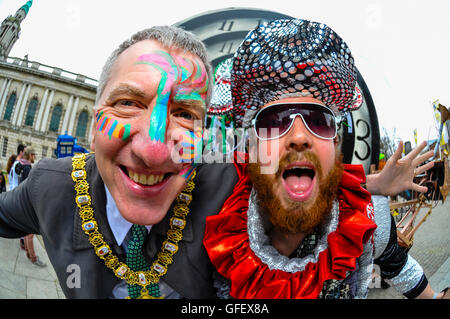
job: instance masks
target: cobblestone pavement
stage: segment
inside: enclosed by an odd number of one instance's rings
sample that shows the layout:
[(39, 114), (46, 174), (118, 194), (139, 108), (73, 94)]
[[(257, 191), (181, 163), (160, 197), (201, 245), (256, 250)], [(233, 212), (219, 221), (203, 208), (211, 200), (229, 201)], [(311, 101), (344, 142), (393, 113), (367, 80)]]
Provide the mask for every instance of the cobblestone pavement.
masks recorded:
[[(0, 238), (0, 299), (65, 299), (60, 287), (55, 273), (49, 261), (40, 237), (34, 236), (35, 249), (38, 256), (46, 263), (48, 267), (42, 268), (32, 265), (27, 259), (24, 251), (19, 248), (19, 239), (10, 239)], [(444, 204), (440, 203), (433, 209), (432, 213), (416, 233), (414, 237), (414, 243), (409, 253), (421, 264), (432, 287), (437, 292), (450, 285), (450, 200), (447, 200)], [(387, 289), (375, 288), (369, 290), (368, 299), (402, 299), (403, 297), (391, 287)], [(418, 221), (427, 212), (423, 209), (419, 214)]]
[[(447, 197), (446, 203), (438, 202), (436, 207), (433, 208), (431, 213), (414, 235), (414, 241), (409, 253), (423, 268), (431, 286), (436, 291), (440, 291), (450, 285), (450, 199)], [(369, 289), (368, 299), (401, 299), (406, 298), (390, 286), (388, 289), (377, 288)], [(419, 213), (416, 222), (420, 221), (427, 211), (424, 207)]]

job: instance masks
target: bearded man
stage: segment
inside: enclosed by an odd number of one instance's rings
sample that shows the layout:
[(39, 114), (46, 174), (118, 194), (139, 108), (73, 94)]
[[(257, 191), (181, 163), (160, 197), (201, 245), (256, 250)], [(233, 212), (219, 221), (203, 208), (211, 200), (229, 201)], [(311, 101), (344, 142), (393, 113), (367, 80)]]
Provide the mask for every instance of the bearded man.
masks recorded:
[[(336, 114), (358, 109), (362, 101), (356, 87), (357, 73), (350, 50), (342, 39), (326, 25), (304, 20), (279, 20), (263, 24), (249, 33), (235, 53), (231, 71), (232, 117), (235, 127), (252, 128), (257, 142), (249, 145), (250, 153), (256, 149), (267, 150), (267, 161), (245, 164), (235, 164), (240, 179), (218, 215), (207, 217), (204, 244), (212, 262), (221, 276), (217, 282), (222, 297), (247, 298), (366, 298), (374, 262), (380, 266), (383, 277), (388, 279), (395, 288), (409, 298), (431, 298), (442, 297), (444, 293), (435, 294), (429, 285), (420, 265), (397, 245), (395, 225), (390, 215), (387, 198), (369, 194), (387, 194), (399, 191), (395, 184), (422, 191), (426, 190), (411, 182), (406, 186), (393, 175), (402, 152), (400, 148), (392, 160), (380, 174), (367, 177), (367, 190), (362, 187), (366, 180), (362, 166), (342, 164), (338, 143)], [(413, 175), (424, 171), (432, 166), (432, 162), (414, 169), (431, 156), (430, 152), (417, 156), (426, 144), (422, 143), (407, 159)]]

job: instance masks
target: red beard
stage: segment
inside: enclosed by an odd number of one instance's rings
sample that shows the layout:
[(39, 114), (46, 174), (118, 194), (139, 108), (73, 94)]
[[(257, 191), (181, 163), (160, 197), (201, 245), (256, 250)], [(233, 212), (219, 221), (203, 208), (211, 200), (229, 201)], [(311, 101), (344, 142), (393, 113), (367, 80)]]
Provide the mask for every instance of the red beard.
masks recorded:
[(275, 187), (280, 185), (279, 181), (284, 170), (289, 164), (295, 161), (300, 160), (298, 152), (291, 152), (285, 155), (280, 161), (278, 169), (275, 175), (261, 174), (261, 166), (257, 163), (249, 163), (247, 169), (257, 194), (257, 204), (262, 210), (263, 214), (267, 215), (272, 225), (278, 228), (283, 232), (288, 234), (309, 233), (318, 225), (322, 224), (331, 211), (333, 202), (336, 197), (339, 184), (342, 176), (343, 166), (341, 161), (342, 155), (337, 151), (334, 166), (327, 176), (323, 176), (322, 168), (319, 159), (314, 153), (309, 151), (301, 153), (301, 160), (306, 160), (314, 164), (319, 185), (319, 191), (314, 203), (297, 202), (289, 200), (288, 207), (284, 207), (279, 199), (275, 195)]

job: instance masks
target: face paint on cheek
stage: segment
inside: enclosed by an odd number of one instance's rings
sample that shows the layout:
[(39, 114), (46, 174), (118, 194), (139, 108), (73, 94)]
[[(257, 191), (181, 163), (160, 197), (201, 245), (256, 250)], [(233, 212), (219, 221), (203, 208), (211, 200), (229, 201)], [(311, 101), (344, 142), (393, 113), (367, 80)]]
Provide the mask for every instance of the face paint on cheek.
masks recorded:
[(131, 128), (130, 124), (122, 124), (116, 120), (112, 120), (108, 117), (102, 111), (96, 113), (97, 123), (97, 130), (110, 138), (114, 137), (125, 141), (130, 135)]
[(181, 147), (179, 152), (181, 163), (200, 163), (202, 159), (202, 148), (203, 144), (202, 131), (199, 130), (194, 133), (194, 132), (188, 130), (182, 135), (180, 143)]
[(186, 179), (188, 181), (192, 176), (194, 172), (197, 165), (196, 164), (192, 164), (187, 166), (179, 172), (179, 175)]
[(202, 158), (203, 140), (203, 131), (200, 129), (195, 129), (195, 132), (189, 130), (185, 130), (181, 136), (179, 142), (181, 146), (180, 153), (180, 162), (185, 163), (182, 170), (178, 174), (188, 181), (189, 181), (193, 174), (198, 163), (201, 163)]
[(192, 162), (195, 156), (194, 151), (195, 151), (194, 136), (193, 132), (189, 131), (182, 135), (181, 146), (179, 153), (181, 157), (181, 162), (184, 163), (188, 163)]

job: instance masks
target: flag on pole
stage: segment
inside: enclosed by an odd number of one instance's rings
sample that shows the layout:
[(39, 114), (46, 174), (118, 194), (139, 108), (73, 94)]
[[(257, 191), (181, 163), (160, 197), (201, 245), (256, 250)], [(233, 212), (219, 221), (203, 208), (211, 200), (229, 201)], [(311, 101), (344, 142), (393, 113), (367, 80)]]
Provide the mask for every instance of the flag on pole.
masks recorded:
[(417, 129), (418, 128), (414, 129), (414, 134), (415, 146), (417, 147), (418, 142), (417, 139)]

